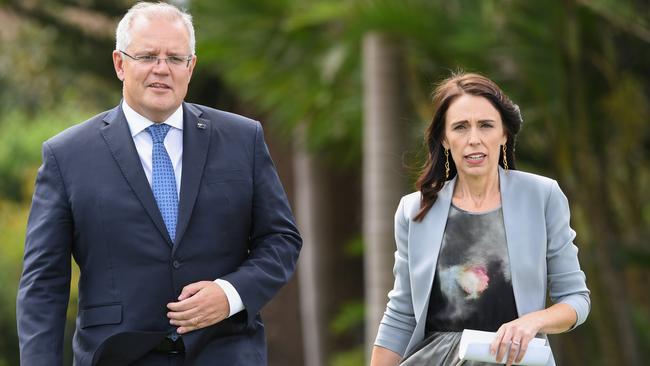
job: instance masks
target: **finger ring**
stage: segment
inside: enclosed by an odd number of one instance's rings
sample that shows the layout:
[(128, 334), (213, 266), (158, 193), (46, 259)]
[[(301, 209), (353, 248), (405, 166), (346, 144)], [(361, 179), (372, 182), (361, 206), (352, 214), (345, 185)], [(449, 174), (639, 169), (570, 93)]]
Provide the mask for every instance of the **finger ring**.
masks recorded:
[(512, 344), (515, 345), (519, 346), (520, 344), (520, 342), (518, 341), (512, 341)]

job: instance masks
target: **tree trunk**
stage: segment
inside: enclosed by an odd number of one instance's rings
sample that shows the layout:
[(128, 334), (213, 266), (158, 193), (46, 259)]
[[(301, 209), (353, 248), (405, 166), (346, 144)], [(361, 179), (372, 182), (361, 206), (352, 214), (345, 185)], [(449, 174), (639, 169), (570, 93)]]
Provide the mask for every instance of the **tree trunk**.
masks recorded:
[(294, 135), (294, 156), (293, 160), (296, 201), (295, 202), (297, 221), (300, 228), (304, 244), (300, 255), (298, 275), (299, 279), (305, 365), (318, 366), (328, 365), (332, 357), (339, 351), (346, 350), (353, 341), (350, 337), (352, 328), (344, 334), (335, 334), (330, 331), (330, 324), (346, 303), (356, 300), (363, 287), (360, 258), (346, 255), (345, 248), (354, 237), (358, 236), (360, 224), (360, 189), (358, 169), (353, 168), (346, 170), (335, 166), (316, 154), (309, 152), (305, 145), (306, 134), (304, 125), (298, 127)]
[(295, 136), (293, 163), (294, 167), (296, 220), (300, 230), (304, 245), (301, 251), (299, 262), (299, 280), (304, 356), (305, 365), (323, 366), (325, 361), (324, 346), (326, 331), (322, 297), (326, 294), (319, 290), (319, 282), (322, 281), (324, 268), (319, 260), (325, 245), (326, 239), (321, 231), (327, 226), (323, 214), (326, 209), (327, 201), (323, 199), (322, 189), (324, 181), (318, 177), (318, 171), (313, 158), (307, 151), (305, 147), (305, 126), (301, 125), (296, 129)]
[(367, 350), (371, 350), (387, 300), (387, 294), (393, 283), (392, 269), (394, 261), (394, 215), (400, 196), (404, 194), (406, 185), (406, 175), (403, 171), (402, 156), (406, 149), (405, 102), (405, 92), (403, 52), (397, 41), (382, 33), (371, 32), (364, 35), (362, 52), (364, 108), (363, 147), (363, 238), (365, 246), (364, 255), (366, 319), (366, 336)]

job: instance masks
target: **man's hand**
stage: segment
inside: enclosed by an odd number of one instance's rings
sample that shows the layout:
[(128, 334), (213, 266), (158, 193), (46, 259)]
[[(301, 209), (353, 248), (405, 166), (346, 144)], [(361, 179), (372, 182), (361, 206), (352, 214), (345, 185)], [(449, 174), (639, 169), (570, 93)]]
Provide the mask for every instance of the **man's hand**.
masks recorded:
[(170, 310), (167, 314), (171, 325), (178, 326), (177, 333), (182, 334), (213, 325), (227, 318), (230, 311), (229, 303), (225, 293), (219, 285), (211, 281), (202, 281), (186, 285), (177, 299), (180, 301), (167, 304), (168, 309)]

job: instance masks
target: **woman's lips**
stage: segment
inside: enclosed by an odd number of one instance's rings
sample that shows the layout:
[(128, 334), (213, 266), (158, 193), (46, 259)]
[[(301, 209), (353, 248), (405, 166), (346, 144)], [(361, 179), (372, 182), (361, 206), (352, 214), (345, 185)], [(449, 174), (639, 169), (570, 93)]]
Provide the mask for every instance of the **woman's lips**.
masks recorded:
[(469, 154), (464, 156), (464, 160), (470, 164), (475, 165), (483, 163), (487, 157), (487, 155), (482, 153), (472, 153), (474, 154)]

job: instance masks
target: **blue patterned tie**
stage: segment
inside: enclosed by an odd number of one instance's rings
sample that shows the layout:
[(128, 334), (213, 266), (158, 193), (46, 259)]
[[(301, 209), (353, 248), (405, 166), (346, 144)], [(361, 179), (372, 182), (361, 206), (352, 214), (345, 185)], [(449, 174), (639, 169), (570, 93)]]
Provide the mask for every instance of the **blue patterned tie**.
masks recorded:
[(152, 190), (172, 242), (175, 238), (178, 210), (178, 197), (174, 169), (170, 158), (164, 145), (164, 139), (171, 126), (166, 124), (159, 123), (151, 125), (146, 129), (151, 136), (153, 142), (152, 159)]

